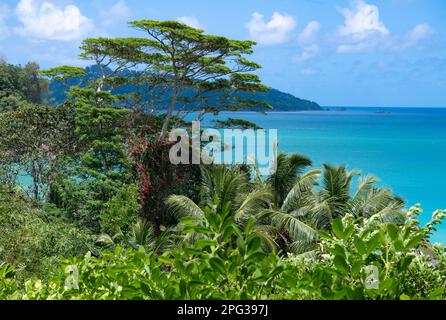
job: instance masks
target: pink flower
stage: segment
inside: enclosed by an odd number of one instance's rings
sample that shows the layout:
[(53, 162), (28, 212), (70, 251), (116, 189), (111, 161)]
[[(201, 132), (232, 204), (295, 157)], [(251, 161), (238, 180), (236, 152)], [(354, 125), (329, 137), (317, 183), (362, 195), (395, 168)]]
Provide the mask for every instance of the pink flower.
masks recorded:
[(144, 193), (144, 195), (149, 193), (150, 192), (149, 188), (145, 187), (144, 189), (143, 187), (140, 191), (143, 195)]

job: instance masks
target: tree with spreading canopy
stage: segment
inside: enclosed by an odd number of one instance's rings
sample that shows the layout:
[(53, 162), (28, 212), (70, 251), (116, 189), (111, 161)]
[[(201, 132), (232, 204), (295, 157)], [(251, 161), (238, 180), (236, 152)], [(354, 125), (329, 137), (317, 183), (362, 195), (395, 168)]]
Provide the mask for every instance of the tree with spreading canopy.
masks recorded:
[[(255, 94), (259, 92), (265, 92), (268, 88), (262, 84), (259, 78), (254, 72), (259, 69), (260, 65), (247, 59), (246, 56), (252, 54), (255, 42), (234, 40), (219, 36), (207, 35), (202, 31), (174, 21), (163, 21), (143, 20), (130, 22), (130, 26), (146, 33), (147, 37), (143, 38), (92, 38), (84, 40), (81, 47), (82, 51), (81, 58), (95, 62), (99, 71), (98, 77), (90, 82), (90, 90), (107, 91), (114, 94), (119, 94), (119, 90), (131, 84), (136, 88), (131, 94), (126, 95), (127, 99), (122, 101), (122, 105), (138, 111), (163, 113), (164, 119), (160, 133), (160, 139), (165, 139), (171, 122), (179, 117), (174, 117), (175, 112), (183, 117), (192, 112), (197, 112), (197, 120), (201, 120), (207, 113), (217, 114), (222, 111), (253, 110), (259, 111), (265, 108), (272, 108), (269, 104), (252, 99), (248, 94), (244, 99), (235, 93)], [(70, 77), (77, 76), (74, 68), (66, 67), (50, 70), (45, 75), (56, 75), (60, 78), (61, 72)]]

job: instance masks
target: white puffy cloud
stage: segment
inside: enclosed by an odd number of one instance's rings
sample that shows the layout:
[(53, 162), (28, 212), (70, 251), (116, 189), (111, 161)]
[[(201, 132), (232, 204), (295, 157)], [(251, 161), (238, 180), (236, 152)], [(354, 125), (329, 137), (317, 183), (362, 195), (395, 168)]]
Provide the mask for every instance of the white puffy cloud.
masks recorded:
[(292, 17), (286, 14), (282, 14), (278, 12), (274, 13), (270, 21), (266, 22), (263, 15), (257, 12), (254, 12), (251, 19), (246, 26), (252, 39), (256, 41), (261, 44), (270, 45), (280, 44), (284, 43), (288, 40), (288, 36), (291, 31), (293, 31), (296, 26), (296, 20)]
[(93, 22), (88, 18), (82, 15), (78, 7), (74, 5), (68, 5), (62, 8), (48, 1), (32, 0), (21, 0), (16, 7), (16, 14), (23, 26), (15, 29), (16, 33), (21, 36), (38, 40), (49, 40), (70, 41), (79, 39), (93, 27)]
[(373, 48), (380, 42), (380, 40), (391, 34), (380, 18), (379, 8), (375, 5), (366, 4), (363, 0), (352, 0), (352, 8), (338, 8), (338, 10), (345, 18), (344, 24), (338, 28), (337, 33), (341, 43), (338, 47), (337, 51), (342, 53), (351, 52), (358, 52)]
[(318, 33), (321, 28), (321, 24), (317, 21), (310, 21), (304, 29), (299, 35), (299, 43), (303, 45), (310, 43), (315, 41), (316, 34)]
[(179, 22), (185, 24), (193, 28), (204, 30), (204, 27), (199, 21), (196, 17), (192, 16), (185, 16), (177, 18), (178, 23)]
[(124, 0), (120, 0), (117, 2), (107, 10), (102, 10), (100, 13), (100, 17), (102, 25), (106, 27), (110, 26), (115, 23), (118, 22), (129, 19), (130, 18), (132, 13), (130, 8), (127, 5)]
[(9, 15), (10, 11), (8, 6), (5, 4), (0, 4), (0, 39), (1, 39), (9, 35), (9, 29), (6, 24), (6, 20)]
[(345, 8), (338, 8), (339, 12), (344, 15), (345, 19), (344, 25), (339, 28), (338, 32), (340, 36), (349, 37), (353, 38), (355, 40), (363, 40), (367, 38), (372, 34), (377, 34), (386, 36), (390, 33), (382, 21), (380, 21), (380, 15), (378, 6), (368, 4), (361, 0), (353, 0), (354, 7), (353, 9)]

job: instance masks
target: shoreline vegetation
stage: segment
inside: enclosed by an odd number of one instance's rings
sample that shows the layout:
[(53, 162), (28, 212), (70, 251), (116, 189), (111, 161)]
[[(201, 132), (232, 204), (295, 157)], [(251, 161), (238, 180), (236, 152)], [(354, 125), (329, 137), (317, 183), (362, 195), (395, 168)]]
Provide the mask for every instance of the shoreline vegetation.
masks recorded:
[[(23, 67), (0, 63), (0, 300), (178, 300), (201, 299), (372, 300), (446, 299), (446, 249), (429, 241), (446, 216), (446, 211), (435, 211), (427, 224), (420, 224), (420, 205), (405, 211), (405, 201), (377, 184), (378, 179), (341, 166), (324, 165), (314, 168), (311, 160), (300, 154), (277, 153), (277, 171), (264, 178), (255, 165), (173, 165), (168, 158), (173, 143), (166, 138), (170, 130), (188, 124), (183, 117), (194, 112), (198, 120), (224, 112), (251, 111), (264, 112), (272, 109), (270, 102), (256, 98), (270, 91), (254, 73), (262, 66), (248, 59), (256, 43), (213, 36), (175, 21), (132, 21), (129, 26), (140, 31), (141, 38), (97, 38), (83, 40), (81, 58), (95, 63), (95, 74), (83, 68), (64, 66), (42, 71), (35, 62)], [(50, 87), (56, 83), (64, 88), (63, 99), (54, 105), (55, 100), (48, 99)], [(255, 126), (245, 121), (231, 118), (217, 123), (220, 127)], [(29, 186), (22, 185), (18, 178), (24, 172), (31, 178)]]

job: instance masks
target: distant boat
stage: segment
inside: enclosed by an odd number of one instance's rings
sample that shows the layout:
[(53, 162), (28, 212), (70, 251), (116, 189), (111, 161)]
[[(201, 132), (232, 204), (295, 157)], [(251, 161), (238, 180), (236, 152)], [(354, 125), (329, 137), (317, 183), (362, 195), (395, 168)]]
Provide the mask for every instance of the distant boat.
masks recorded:
[(378, 114), (390, 114), (391, 112), (387, 110), (379, 110), (375, 112)]

